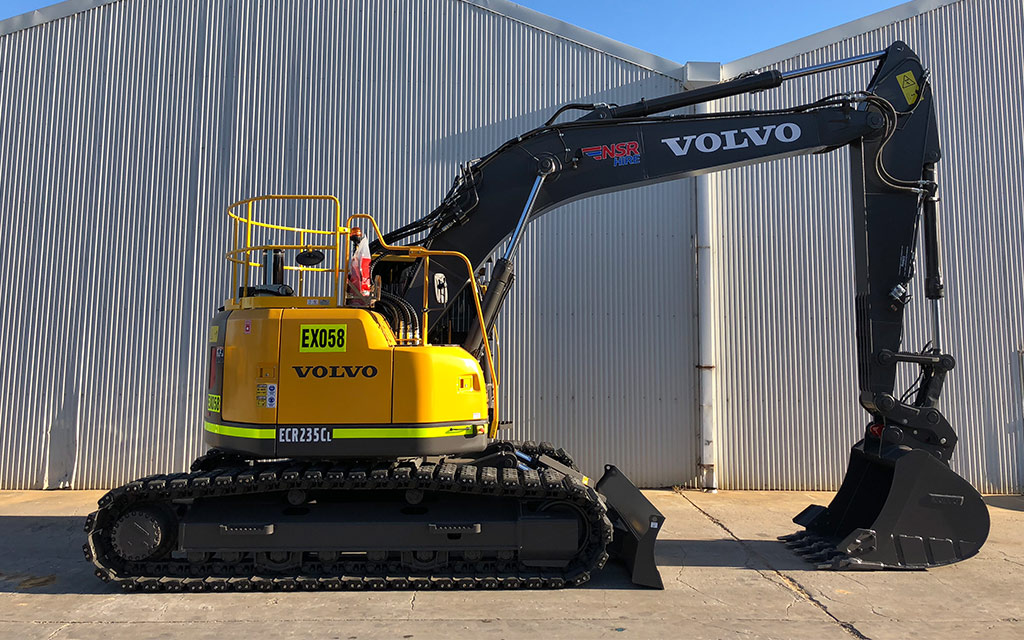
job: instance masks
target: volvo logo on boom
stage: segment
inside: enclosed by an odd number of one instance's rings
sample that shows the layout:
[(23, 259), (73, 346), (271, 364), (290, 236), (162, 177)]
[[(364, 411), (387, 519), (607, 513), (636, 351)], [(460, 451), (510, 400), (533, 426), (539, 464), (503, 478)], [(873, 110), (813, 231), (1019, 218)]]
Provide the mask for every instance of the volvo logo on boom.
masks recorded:
[(728, 130), (715, 133), (711, 132), (681, 137), (666, 138), (661, 140), (677, 156), (686, 156), (693, 147), (703, 153), (712, 153), (721, 150), (730, 150), (746, 148), (750, 146), (765, 146), (772, 138), (782, 143), (792, 143), (799, 139), (802, 133), (801, 128), (795, 123), (788, 122), (777, 125)]
[(315, 378), (354, 378), (360, 376), (364, 378), (374, 378), (378, 373), (378, 368), (372, 365), (338, 366), (326, 366), (319, 365), (315, 366), (292, 366), (300, 379), (304, 379), (311, 375)]

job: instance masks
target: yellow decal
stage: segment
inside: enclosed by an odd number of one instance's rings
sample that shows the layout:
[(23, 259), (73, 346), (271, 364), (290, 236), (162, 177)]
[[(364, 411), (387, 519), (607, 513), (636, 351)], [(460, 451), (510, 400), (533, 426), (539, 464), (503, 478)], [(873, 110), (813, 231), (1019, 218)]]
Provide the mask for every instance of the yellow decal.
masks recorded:
[(913, 105), (918, 101), (919, 86), (912, 72), (908, 71), (896, 76), (909, 107)]
[(207, 407), (208, 411), (215, 413), (220, 413), (221, 409), (221, 396), (213, 394), (208, 394), (208, 400)]
[(589, 486), (589, 477), (585, 476), (583, 476), (582, 480), (583, 484)]
[(219, 334), (219, 325), (212, 325), (209, 329), (209, 342), (214, 343), (218, 342)]
[(306, 353), (346, 352), (346, 344), (347, 324), (315, 324), (307, 325), (303, 324), (300, 328), (299, 352)]

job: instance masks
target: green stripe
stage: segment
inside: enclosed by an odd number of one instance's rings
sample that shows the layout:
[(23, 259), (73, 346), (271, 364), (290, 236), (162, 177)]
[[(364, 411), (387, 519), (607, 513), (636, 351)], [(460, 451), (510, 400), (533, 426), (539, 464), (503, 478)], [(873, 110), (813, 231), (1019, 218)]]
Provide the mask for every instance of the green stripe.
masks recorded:
[[(332, 430), (333, 439), (413, 438), (455, 437), (459, 436), (474, 435), (477, 429), (476, 425), (455, 425), (449, 426), (402, 428), (385, 427), (379, 428), (336, 428)], [(276, 439), (277, 428), (262, 428), (238, 427), (205, 422), (205, 431), (221, 435), (236, 437), (258, 439)]]
[(209, 432), (221, 435), (245, 438), (260, 439), (276, 439), (276, 428), (260, 428), (238, 427), (205, 422), (205, 430)]
[(333, 428), (333, 438), (338, 439), (404, 438), (427, 438), (474, 435), (477, 428), (473, 425), (454, 425), (450, 426), (412, 428), (395, 428), (391, 427), (375, 428)]

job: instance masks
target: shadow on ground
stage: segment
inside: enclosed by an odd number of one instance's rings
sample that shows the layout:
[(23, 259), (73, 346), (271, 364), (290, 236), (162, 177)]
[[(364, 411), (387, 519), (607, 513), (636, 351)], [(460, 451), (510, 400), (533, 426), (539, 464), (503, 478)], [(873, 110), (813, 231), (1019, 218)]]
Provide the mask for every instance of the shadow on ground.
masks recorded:
[[(20, 592), (93, 594), (115, 592), (113, 588), (100, 582), (93, 574), (93, 566), (84, 559), (82, 552), (84, 518), (68, 516), (0, 516), (0, 537), (8, 551), (0, 556), (0, 593)], [(728, 567), (758, 569), (768, 568), (791, 571), (814, 570), (814, 566), (803, 562), (775, 541), (722, 539), (714, 540), (662, 539), (657, 544), (657, 560), (659, 567)], [(609, 589), (641, 589), (631, 583), (629, 573), (621, 560), (613, 559), (604, 570), (595, 575), (586, 588)]]
[(784, 546), (781, 542), (774, 540), (738, 540), (729, 538), (709, 540), (671, 539), (659, 540), (656, 551), (658, 566), (719, 567), (770, 569), (793, 571), (817, 571), (816, 566), (803, 560)]
[(84, 559), (82, 547), (85, 541), (84, 517), (70, 516), (0, 516), (0, 537), (6, 550), (0, 557), (0, 593), (15, 592), (50, 593), (102, 593), (109, 589), (92, 574), (93, 566)]
[(1016, 495), (1001, 495), (997, 496), (984, 496), (985, 503), (991, 507), (995, 507), (1005, 509), (1024, 512), (1024, 496)]

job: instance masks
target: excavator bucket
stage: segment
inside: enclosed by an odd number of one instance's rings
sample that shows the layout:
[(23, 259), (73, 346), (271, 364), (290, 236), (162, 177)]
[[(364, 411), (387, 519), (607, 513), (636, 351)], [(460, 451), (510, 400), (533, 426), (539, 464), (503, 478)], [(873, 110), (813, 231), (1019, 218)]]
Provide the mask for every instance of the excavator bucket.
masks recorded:
[(664, 588), (655, 560), (654, 549), (657, 536), (664, 522), (665, 518), (622, 472), (612, 465), (606, 465), (605, 473), (598, 483), (596, 489), (605, 498), (614, 527), (613, 538), (609, 551), (611, 556), (621, 559), (629, 570), (634, 584), (660, 589)]
[(806, 528), (802, 531), (779, 539), (808, 561), (826, 569), (920, 569), (954, 563), (975, 555), (987, 539), (990, 523), (986, 505), (977, 491), (939, 459), (924, 450), (910, 450), (893, 462), (864, 451), (862, 442), (852, 449), (847, 472), (840, 489), (829, 506), (811, 505), (793, 519)]

